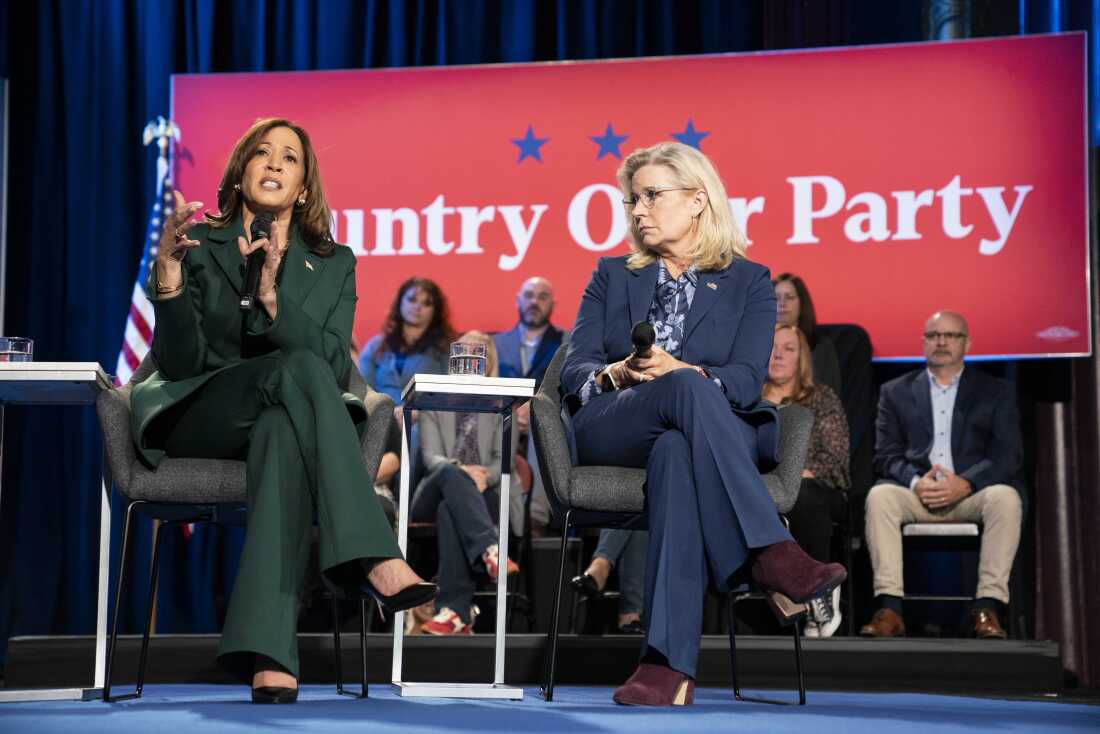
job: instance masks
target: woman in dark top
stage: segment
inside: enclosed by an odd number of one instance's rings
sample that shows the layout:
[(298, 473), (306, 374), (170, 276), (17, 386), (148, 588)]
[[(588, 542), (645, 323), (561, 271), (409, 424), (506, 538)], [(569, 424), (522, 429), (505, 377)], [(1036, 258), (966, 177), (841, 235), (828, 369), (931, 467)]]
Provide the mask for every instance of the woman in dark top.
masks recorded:
[[(847, 510), (846, 492), (850, 487), (849, 460), (849, 432), (846, 417), (838, 397), (828, 385), (814, 383), (808, 340), (797, 326), (777, 324), (763, 395), (764, 399), (777, 405), (798, 404), (809, 408), (814, 413), (814, 427), (797, 502), (788, 515), (792, 535), (808, 554), (822, 562), (828, 562), (833, 521), (844, 520)], [(811, 618), (806, 627), (806, 636), (830, 636), (840, 624), (838, 586), (829, 600), (816, 599), (811, 605)]]
[[(362, 458), (359, 434), (367, 415), (361, 399), (347, 392), (350, 372), (349, 344), (355, 304), (355, 257), (348, 247), (334, 243), (315, 155), (306, 131), (285, 119), (258, 120), (235, 144), (218, 190), (218, 214), (207, 214), (203, 223), (190, 220), (202, 207), (201, 202), (186, 202), (179, 192), (167, 218), (147, 290), (156, 314), (152, 351), (158, 369), (133, 389), (131, 403), (135, 434), (143, 461), (154, 467), (166, 456), (247, 461), (247, 535), (219, 646), (219, 662), (237, 677), (252, 681), (253, 703), (289, 703), (297, 699), (298, 655), (296, 630), (301, 587), (308, 565), (314, 516), (318, 527), (320, 567), (327, 582), (349, 594), (369, 593), (391, 611), (411, 608), (435, 596), (436, 587), (422, 582), (406, 564), (374, 494)], [(246, 257), (260, 248), (266, 253), (255, 308), (247, 313), (239, 308)], [(270, 215), (270, 236), (251, 239), (251, 225), (260, 213)]]
[(818, 331), (816, 313), (813, 301), (803, 280), (799, 276), (789, 273), (782, 273), (773, 280), (777, 302), (777, 321), (782, 324), (797, 326), (805, 336), (812, 351), (813, 378), (816, 384), (828, 385), (838, 396), (841, 392), (842, 378), (837, 350), (831, 339)]

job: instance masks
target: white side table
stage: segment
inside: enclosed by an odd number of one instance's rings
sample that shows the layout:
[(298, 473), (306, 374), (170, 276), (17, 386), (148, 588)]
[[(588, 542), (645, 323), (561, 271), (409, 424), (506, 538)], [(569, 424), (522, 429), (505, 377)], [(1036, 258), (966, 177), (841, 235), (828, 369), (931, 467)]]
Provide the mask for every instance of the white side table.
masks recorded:
[[(101, 366), (94, 362), (2, 362), (0, 366), (0, 463), (3, 456), (4, 409), (5, 405), (79, 405), (94, 404), (99, 393), (112, 387), (112, 382)], [(110, 482), (107, 478), (107, 467), (104, 459), (101, 481), (101, 499), (99, 561), (95, 662), (93, 688), (0, 690), (0, 702), (55, 700), (84, 700), (101, 699), (104, 684), (106, 655), (106, 632), (110, 537)]]
[(444, 683), (406, 682), (402, 680), (402, 662), (404, 627), (404, 612), (395, 615), (392, 680), (400, 696), (511, 699), (523, 699), (523, 688), (504, 685), (506, 603), (511, 455), (511, 419), (513, 406), (533, 397), (535, 380), (523, 378), (496, 378), (460, 375), (416, 374), (403, 391), (403, 425), (398, 527), (398, 542), (403, 555), (407, 553), (408, 518), (410, 495), (410, 470), (413, 461), (410, 455), (412, 410), (491, 413), (501, 415), (503, 420), (499, 523), (499, 544), (500, 572), (497, 579), (497, 600), (494, 679), (492, 683)]

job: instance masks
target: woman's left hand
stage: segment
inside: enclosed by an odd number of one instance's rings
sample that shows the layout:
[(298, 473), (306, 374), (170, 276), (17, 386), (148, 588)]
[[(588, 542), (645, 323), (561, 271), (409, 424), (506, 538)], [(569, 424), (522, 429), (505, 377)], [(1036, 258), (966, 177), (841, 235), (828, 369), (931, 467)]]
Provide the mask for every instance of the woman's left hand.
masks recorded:
[(627, 362), (630, 368), (645, 375), (650, 379), (655, 379), (674, 370), (684, 368), (692, 368), (692, 366), (673, 357), (658, 346), (652, 345), (649, 358), (632, 358)]
[(243, 258), (247, 259), (252, 252), (262, 248), (265, 252), (265, 259), (261, 273), (258, 291), (258, 298), (272, 320), (276, 319), (277, 309), (276, 286), (276, 278), (287, 244), (286, 225), (275, 220), (272, 225), (270, 237), (254, 241), (250, 243), (242, 236), (238, 237), (238, 247)]

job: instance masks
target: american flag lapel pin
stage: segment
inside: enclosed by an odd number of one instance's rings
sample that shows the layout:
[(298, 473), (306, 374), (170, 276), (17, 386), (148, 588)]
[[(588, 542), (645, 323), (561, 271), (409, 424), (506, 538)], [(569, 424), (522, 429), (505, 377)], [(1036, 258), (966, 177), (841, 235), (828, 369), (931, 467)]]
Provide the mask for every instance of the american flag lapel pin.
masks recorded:
[(314, 271), (314, 268), (308, 259), (305, 260), (305, 265), (310, 271)]
[(709, 282), (705, 285), (707, 285), (707, 287), (713, 290), (717, 290), (717, 284), (713, 282)]

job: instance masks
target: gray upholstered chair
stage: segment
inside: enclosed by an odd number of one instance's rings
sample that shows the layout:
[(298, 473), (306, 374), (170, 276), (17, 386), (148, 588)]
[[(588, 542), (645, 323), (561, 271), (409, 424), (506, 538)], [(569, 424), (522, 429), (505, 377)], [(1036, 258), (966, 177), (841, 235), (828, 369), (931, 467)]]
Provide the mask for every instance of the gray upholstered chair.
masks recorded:
[[(546, 670), (543, 694), (548, 702), (553, 698), (561, 590), (564, 579), (566, 541), (570, 529), (580, 527), (646, 529), (644, 484), (646, 473), (644, 469), (607, 466), (573, 466), (561, 413), (560, 374), (567, 347), (558, 350), (532, 402), (531, 421), (540, 473), (554, 514), (563, 520), (559, 574), (550, 630), (547, 637)], [(800, 405), (780, 409), (780, 465), (762, 476), (780, 514), (788, 512), (796, 502), (813, 424), (813, 413)], [(734, 607), (736, 600), (752, 594), (740, 591), (729, 594), (729, 633), (734, 694), (738, 700), (759, 700), (743, 697), (738, 682), (734, 625)], [(792, 620), (792, 628), (800, 705), (805, 703), (800, 627), (806, 613), (804, 604), (802, 612)]]
[[(157, 368), (150, 353), (141, 363), (127, 384), (100, 394), (97, 400), (97, 410), (104, 439), (107, 468), (126, 505), (126, 511), (118, 571), (114, 618), (106, 663), (105, 701), (109, 702), (118, 630), (118, 613), (124, 587), (124, 577), (135, 511), (161, 521), (161, 527), (202, 522), (244, 525), (246, 517), (245, 461), (165, 457), (155, 470), (148, 468), (137, 456), (131, 429), (130, 396), (132, 386), (147, 378)], [(368, 419), (362, 442), (362, 454), (369, 477), (375, 475), (385, 448), (386, 439), (394, 419), (392, 399), (367, 387), (357, 370), (353, 368), (350, 377), (349, 391), (361, 397), (367, 407)], [(135, 692), (115, 699), (140, 697), (143, 687), (158, 570), (158, 552), (161, 534), (158, 530), (155, 536), (150, 575), (150, 589)], [(365, 648), (368, 619), (365, 599), (360, 599), (360, 640), (363, 667), (361, 697), (368, 695)], [(343, 694), (340, 637), (337, 621), (337, 598), (333, 597), (333, 614), (337, 691)], [(370, 485), (363, 491), (374, 491)]]

